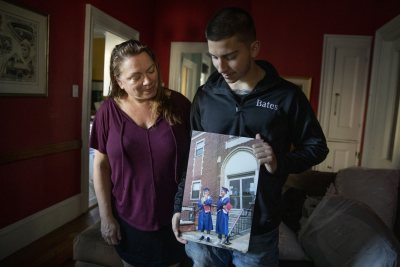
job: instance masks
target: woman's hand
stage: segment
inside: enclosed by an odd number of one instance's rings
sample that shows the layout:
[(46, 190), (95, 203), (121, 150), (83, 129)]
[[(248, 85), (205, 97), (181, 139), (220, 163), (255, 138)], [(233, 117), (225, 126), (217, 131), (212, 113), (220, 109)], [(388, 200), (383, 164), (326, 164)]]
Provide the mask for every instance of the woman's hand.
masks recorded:
[[(267, 142), (263, 141), (262, 142), (254, 144), (252, 146), (256, 157), (258, 160), (260, 164), (264, 164), (268, 172), (272, 174), (276, 171), (277, 167), (277, 162), (276, 157), (272, 148)], [(262, 140), (260, 134), (256, 134), (256, 139)]]
[(183, 244), (186, 244), (187, 242), (187, 240), (181, 238), (181, 234), (179, 230), (180, 220), (181, 214), (182, 213), (178, 212), (174, 214), (172, 218), (172, 229), (175, 236), (177, 240), (178, 241)]
[(116, 245), (120, 242), (121, 238), (120, 228), (118, 223), (115, 219), (114, 217), (108, 217), (103, 219), (101, 219), (101, 233), (103, 238), (107, 244), (112, 245)]

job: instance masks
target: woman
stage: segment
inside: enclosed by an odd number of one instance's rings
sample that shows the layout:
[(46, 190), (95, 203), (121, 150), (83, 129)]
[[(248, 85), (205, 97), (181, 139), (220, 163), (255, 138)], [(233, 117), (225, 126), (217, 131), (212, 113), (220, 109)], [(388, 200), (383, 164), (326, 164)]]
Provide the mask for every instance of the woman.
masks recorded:
[(92, 130), (90, 145), (95, 149), (94, 168), (94, 184), (100, 212), (102, 236), (107, 243), (114, 245), (125, 266), (169, 266), (178, 265), (184, 254), (184, 248), (175, 238), (171, 229), (171, 220), (173, 212), (174, 196), (177, 190), (177, 185), (186, 170), (187, 158), (190, 142), (190, 127), (189, 123), (190, 103), (185, 97), (178, 93), (162, 87), (157, 63), (153, 52), (146, 46), (135, 40), (130, 40), (116, 46), (112, 52), (110, 62), (111, 92), (97, 112)]
[[(209, 194), (209, 188), (204, 188), (203, 190), (203, 194), (202, 198), (198, 201), (199, 214), (198, 219), (198, 230), (202, 232), (203, 234), (205, 229), (206, 230), (207, 236), (206, 240), (207, 242), (211, 242), (210, 235), (210, 231), (213, 230), (213, 226), (212, 219), (211, 211), (213, 200), (211, 196)], [(200, 240), (204, 240), (204, 235), (200, 236)]]

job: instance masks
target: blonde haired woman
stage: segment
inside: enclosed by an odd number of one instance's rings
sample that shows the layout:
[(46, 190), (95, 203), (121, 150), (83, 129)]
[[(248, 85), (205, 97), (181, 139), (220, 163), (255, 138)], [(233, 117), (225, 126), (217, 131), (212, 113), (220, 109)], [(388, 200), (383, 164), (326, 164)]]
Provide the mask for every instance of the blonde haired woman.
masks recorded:
[(153, 53), (148, 47), (136, 40), (130, 40), (116, 46), (112, 52), (110, 62), (111, 91), (109, 96), (102, 105), (96, 115), (92, 130), (90, 146), (95, 149), (94, 170), (94, 183), (100, 212), (102, 236), (107, 243), (114, 245), (125, 266), (173, 266), (180, 262), (184, 254), (184, 248), (175, 238), (171, 228), (171, 219), (173, 214), (174, 198), (178, 183), (184, 176), (190, 142), (190, 127), (189, 123), (190, 103), (185, 97), (174, 91), (162, 87), (157, 62)]

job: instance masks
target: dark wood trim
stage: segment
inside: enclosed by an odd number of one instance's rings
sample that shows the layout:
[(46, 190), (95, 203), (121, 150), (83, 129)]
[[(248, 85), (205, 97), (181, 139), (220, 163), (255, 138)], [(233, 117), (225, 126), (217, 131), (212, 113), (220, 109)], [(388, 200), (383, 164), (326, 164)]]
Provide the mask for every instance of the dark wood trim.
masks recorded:
[(56, 154), (68, 151), (80, 149), (82, 144), (80, 140), (71, 140), (73, 141), (68, 141), (60, 143), (44, 145), (39, 147), (18, 151), (11, 152), (7, 152), (0, 155), (0, 165), (6, 164), (17, 161), (25, 160), (33, 158), (47, 156), (47, 155)]

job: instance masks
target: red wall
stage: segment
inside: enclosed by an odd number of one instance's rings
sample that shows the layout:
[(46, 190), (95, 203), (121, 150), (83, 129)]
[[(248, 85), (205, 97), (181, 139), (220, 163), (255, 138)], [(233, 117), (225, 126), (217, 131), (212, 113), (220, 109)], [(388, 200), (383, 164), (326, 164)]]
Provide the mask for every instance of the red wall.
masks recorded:
[(250, 12), (250, 5), (251, 1), (239, 0), (209, 0), (197, 1), (175, 0), (169, 0), (167, 1), (158, 1), (154, 12), (156, 20), (154, 32), (154, 39), (153, 48), (160, 62), (162, 78), (166, 86), (168, 86), (169, 74), (170, 52), (170, 45), (171, 41), (180, 42), (206, 42), (204, 33), (207, 22), (216, 11), (223, 7), (230, 6), (237, 6), (245, 9)]
[(170, 49), (169, 41), (188, 41), (205, 42), (204, 31), (207, 21), (216, 11), (225, 6), (238, 6), (247, 10), (253, 15), (257, 28), (257, 35), (262, 45), (259, 58), (267, 60), (274, 64), (280, 74), (287, 76), (303, 76), (312, 77), (311, 104), (316, 112), (318, 108), (318, 103), (323, 41), (323, 34), (374, 35), (376, 30), (391, 19), (400, 14), (400, 0), (385, 0), (381, 1), (369, 0), (307, 1), (300, 2), (295, 0), (281, 1), (265, 1), (261, 0), (241, 1), (216, 1), (210, 0), (190, 2), (179, 0), (172, 0), (158, 4), (156, 11), (160, 23), (156, 23), (154, 48), (160, 60), (163, 80), (168, 86)]
[[(224, 6), (239, 6), (251, 12), (257, 25), (258, 36), (262, 43), (260, 58), (269, 59), (282, 75), (311, 76), (313, 80), (311, 101), (316, 111), (317, 107), (322, 53), (323, 34), (351, 34), (374, 35), (375, 30), (386, 22), (400, 13), (400, 2), (396, 0), (340, 0), (329, 3), (317, 1), (301, 1), (229, 0), (209, 0), (197, 1), (171, 0), (167, 1), (157, 0), (148, 1), (136, 0), (125, 1), (79, 0), (62, 1), (42, 0), (35, 1), (25, 0), (11, 1), (36, 12), (50, 14), (48, 92), (48, 97), (10, 97), (0, 96), (0, 120), (2, 124), (0, 138), (0, 156), (10, 152), (21, 151), (50, 144), (62, 143), (73, 140), (81, 140), (81, 98), (72, 98), (72, 84), (78, 84), (81, 92), (82, 87), (85, 3), (90, 3), (112, 16), (139, 31), (141, 40), (152, 46), (160, 59), (163, 81), (168, 85), (170, 46), (171, 41), (204, 41), (204, 29), (207, 21), (214, 12)], [(80, 150), (75, 150), (54, 155), (0, 165), (0, 217), (0, 228), (8, 225), (79, 193), (80, 189)]]
[[(48, 97), (14, 97), (0, 96), (0, 121), (2, 122), (0, 138), (0, 156), (19, 151), (25, 151), (51, 144), (56, 144), (76, 140), (81, 141), (81, 119), (84, 33), (85, 13), (85, 2), (91, 3), (96, 7), (134, 28), (140, 32), (142, 41), (152, 42), (152, 31), (154, 19), (151, 15), (152, 1), (126, 1), (126, 4), (116, 4), (122, 0), (112, 1), (88, 1), (78, 0), (60, 1), (42, 0), (38, 1), (22, 0), (16, 0), (11, 2), (35, 12), (50, 15), (49, 33)], [(73, 150), (54, 155), (19, 161), (0, 165), (0, 202), (3, 203), (0, 208), (0, 228), (10, 224), (79, 193), (80, 189), (80, 150)], [(80, 98), (72, 98), (72, 84), (79, 84)]]
[(252, 12), (254, 16), (259, 38), (262, 44), (260, 58), (265, 58), (275, 65), (281, 75), (294, 76), (305, 76), (312, 77), (311, 102), (316, 112), (318, 104), (323, 43), (324, 34), (368, 35), (373, 37), (376, 30), (391, 19), (400, 14), (400, 1), (394, 0), (377, 1), (373, 0), (363, 0), (311, 1), (290, 1), (252, 1)]

